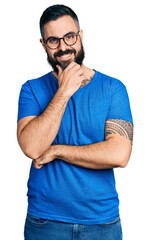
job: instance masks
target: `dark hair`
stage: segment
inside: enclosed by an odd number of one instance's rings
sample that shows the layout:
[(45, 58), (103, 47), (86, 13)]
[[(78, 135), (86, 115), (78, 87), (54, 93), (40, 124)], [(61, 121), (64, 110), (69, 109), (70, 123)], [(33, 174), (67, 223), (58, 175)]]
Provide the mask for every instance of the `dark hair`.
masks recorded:
[(56, 5), (54, 5), (47, 8), (43, 13), (40, 19), (40, 27), (41, 35), (44, 39), (44, 26), (47, 22), (58, 19), (59, 18), (63, 16), (67, 15), (71, 16), (76, 23), (78, 27), (79, 28), (80, 28), (79, 25), (79, 21), (77, 16), (75, 12), (70, 8), (64, 5), (58, 4)]

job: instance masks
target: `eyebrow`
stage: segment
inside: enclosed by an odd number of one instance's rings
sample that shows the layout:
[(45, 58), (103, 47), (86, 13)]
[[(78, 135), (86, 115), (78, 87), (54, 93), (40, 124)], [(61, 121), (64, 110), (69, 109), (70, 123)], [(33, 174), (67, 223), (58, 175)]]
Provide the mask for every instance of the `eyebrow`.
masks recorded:
[(64, 35), (64, 37), (70, 34), (75, 34), (75, 32), (68, 32), (68, 33)]

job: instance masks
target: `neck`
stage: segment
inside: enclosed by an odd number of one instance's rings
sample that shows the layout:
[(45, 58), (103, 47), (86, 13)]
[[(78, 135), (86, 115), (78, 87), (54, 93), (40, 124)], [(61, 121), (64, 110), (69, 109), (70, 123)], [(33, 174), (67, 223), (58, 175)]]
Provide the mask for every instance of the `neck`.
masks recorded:
[(94, 75), (95, 71), (94, 70), (89, 68), (82, 64), (81, 66), (84, 72), (85, 76), (89, 77), (88, 78), (92, 75)]
[(81, 67), (82, 67), (84, 72), (85, 78), (85, 80), (84, 80), (82, 85), (80, 86), (83, 87), (89, 83), (93, 78), (95, 74), (95, 71), (92, 69), (85, 67), (87, 66), (82, 65)]

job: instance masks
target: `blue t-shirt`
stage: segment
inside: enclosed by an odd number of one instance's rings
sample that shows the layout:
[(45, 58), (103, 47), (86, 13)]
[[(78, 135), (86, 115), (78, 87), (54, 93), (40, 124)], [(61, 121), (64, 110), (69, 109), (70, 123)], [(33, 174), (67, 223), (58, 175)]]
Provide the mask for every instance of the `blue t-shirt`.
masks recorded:
[[(95, 224), (103, 224), (115, 220), (119, 215), (119, 200), (115, 185), (115, 181), (113, 169), (95, 170), (77, 166), (68, 163), (60, 159), (57, 159), (45, 165), (40, 169), (35, 169), (32, 162), (28, 184), (28, 213), (41, 218), (64, 222), (90, 225)], [(53, 144), (84, 145), (104, 141), (104, 135), (105, 121), (108, 119), (120, 119), (132, 122), (132, 118), (128, 96), (126, 88), (121, 81), (107, 76), (95, 70), (95, 75), (92, 81), (84, 87), (79, 89), (70, 99), (65, 110), (59, 130)], [(37, 116), (41, 114), (54, 96), (58, 89), (58, 81), (51, 72), (41, 77), (28, 81), (23, 85), (20, 93), (19, 102), (18, 121), (22, 118), (28, 116)]]

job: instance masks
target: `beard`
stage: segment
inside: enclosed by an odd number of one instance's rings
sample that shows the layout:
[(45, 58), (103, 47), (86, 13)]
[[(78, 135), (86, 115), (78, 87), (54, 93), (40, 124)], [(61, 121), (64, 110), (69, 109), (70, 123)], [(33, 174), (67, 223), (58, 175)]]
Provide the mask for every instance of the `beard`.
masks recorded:
[(68, 60), (64, 61), (66, 60), (59, 62), (57, 59), (57, 57), (59, 57), (65, 54), (68, 54), (73, 53), (75, 57), (74, 60), (77, 64), (82, 65), (83, 59), (84, 61), (85, 54), (84, 49), (82, 43), (81, 44), (81, 48), (77, 54), (76, 55), (76, 50), (74, 49), (68, 49), (65, 51), (60, 50), (54, 54), (54, 58), (49, 55), (47, 51), (47, 60), (48, 62), (52, 67), (56, 74), (58, 74), (58, 70), (56, 66), (59, 65), (62, 69), (63, 71), (72, 61), (73, 60)]

